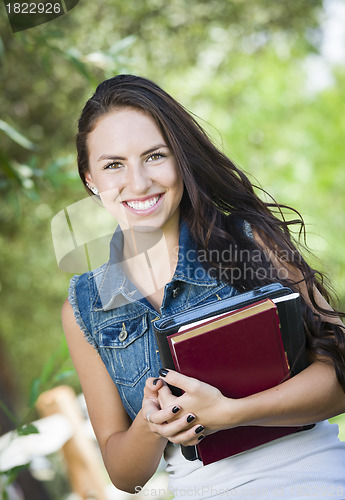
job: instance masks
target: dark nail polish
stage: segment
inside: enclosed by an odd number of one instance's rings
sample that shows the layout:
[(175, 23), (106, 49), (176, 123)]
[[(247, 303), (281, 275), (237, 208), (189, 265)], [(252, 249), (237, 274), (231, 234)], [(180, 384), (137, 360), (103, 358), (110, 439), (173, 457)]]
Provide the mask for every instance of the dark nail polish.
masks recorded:
[(172, 411), (174, 414), (178, 412), (179, 410), (180, 412), (180, 408), (178, 406), (174, 406), (172, 409)]
[(168, 374), (168, 370), (163, 368), (162, 367), (159, 371), (159, 375), (162, 377), (164, 377)]
[(203, 431), (204, 429), (205, 428), (201, 425), (195, 429), (195, 433), (197, 434)]
[(161, 379), (157, 378), (153, 380), (153, 385), (156, 385), (159, 380)]
[(197, 441), (202, 441), (200, 440), (204, 439), (205, 435), (199, 435), (197, 439), (199, 440)]
[(188, 423), (192, 422), (195, 418), (193, 415), (188, 415), (187, 420)]

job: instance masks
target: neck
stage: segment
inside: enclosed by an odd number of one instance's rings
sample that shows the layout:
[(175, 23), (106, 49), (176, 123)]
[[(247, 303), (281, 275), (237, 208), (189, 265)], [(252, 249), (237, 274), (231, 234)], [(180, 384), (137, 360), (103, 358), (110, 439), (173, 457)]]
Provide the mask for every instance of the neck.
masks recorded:
[(152, 283), (156, 291), (164, 288), (165, 284), (170, 281), (174, 273), (178, 259), (179, 223), (178, 216), (174, 221), (170, 221), (163, 229), (157, 229), (146, 232), (136, 230), (132, 228), (128, 230), (124, 231), (124, 247), (123, 254), (126, 273), (131, 280), (138, 288), (142, 288), (147, 283)]

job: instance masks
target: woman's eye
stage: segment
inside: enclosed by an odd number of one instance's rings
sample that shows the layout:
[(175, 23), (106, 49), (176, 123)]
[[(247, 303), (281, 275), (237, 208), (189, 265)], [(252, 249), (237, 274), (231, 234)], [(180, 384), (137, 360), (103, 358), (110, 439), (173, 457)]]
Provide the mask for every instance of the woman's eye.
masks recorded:
[(118, 169), (121, 165), (120, 163), (116, 162), (112, 162), (107, 164), (104, 166), (104, 169), (108, 169), (113, 170)]
[(148, 157), (148, 161), (153, 161), (158, 160), (166, 156), (162, 153), (161, 153), (158, 152), (153, 154)]

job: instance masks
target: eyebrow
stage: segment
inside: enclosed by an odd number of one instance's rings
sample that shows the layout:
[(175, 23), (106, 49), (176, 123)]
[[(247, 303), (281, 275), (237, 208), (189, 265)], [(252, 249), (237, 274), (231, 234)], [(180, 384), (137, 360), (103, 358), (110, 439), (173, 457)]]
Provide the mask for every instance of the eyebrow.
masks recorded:
[[(127, 159), (124, 157), (119, 156), (112, 154), (103, 154), (105, 155), (101, 155), (97, 161), (108, 160), (119, 160), (124, 161)], [(145, 156), (161, 148), (168, 148), (168, 147), (165, 143), (161, 143), (143, 152), (140, 156), (141, 157)]]

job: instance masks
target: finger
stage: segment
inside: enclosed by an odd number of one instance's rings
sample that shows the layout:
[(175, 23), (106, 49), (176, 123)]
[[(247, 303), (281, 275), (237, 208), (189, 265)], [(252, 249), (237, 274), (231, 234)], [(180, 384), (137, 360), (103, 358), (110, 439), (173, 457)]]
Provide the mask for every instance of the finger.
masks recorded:
[(163, 384), (160, 388), (158, 392), (159, 399), (163, 402), (164, 402), (163, 407), (168, 406), (171, 402), (171, 401), (176, 399), (176, 396), (173, 395), (170, 389), (166, 383), (166, 382), (161, 379), (159, 379)]
[[(158, 417), (161, 421), (161, 416), (156, 413), (151, 413), (150, 416), (150, 420), (156, 422), (156, 424), (151, 426), (151, 430), (170, 440), (172, 442), (179, 442), (178, 436), (189, 430), (191, 425), (189, 421), (187, 421), (186, 414), (179, 418), (175, 418), (174, 420), (167, 420), (172, 417), (168, 415), (166, 422), (158, 423)], [(190, 439), (194, 436), (193, 432), (189, 432), (186, 439)], [(162, 409), (159, 413), (163, 413)], [(170, 414), (173, 414), (172, 410)]]
[(164, 380), (166, 382), (170, 385), (177, 387), (187, 392), (194, 392), (200, 384), (198, 380), (194, 378), (186, 376), (176, 371), (168, 369), (163, 368), (159, 370), (159, 374)]
[(159, 410), (153, 408), (148, 411), (146, 418), (149, 423), (157, 425), (168, 425), (169, 422), (176, 419), (176, 414), (182, 409), (177, 405), (170, 405), (169, 407)]
[(205, 436), (205, 430), (203, 426), (198, 424), (187, 429), (183, 429), (179, 432), (174, 435), (168, 437), (169, 441), (173, 442), (175, 444), (181, 444), (186, 446), (198, 444)]
[(200, 435), (196, 437), (194, 435), (193, 438), (189, 440), (181, 440), (181, 442), (173, 444), (180, 444), (184, 446), (196, 446), (201, 440), (205, 438), (205, 435), (203, 434)]
[(153, 397), (151, 396), (157, 397), (157, 394), (164, 384), (163, 380), (159, 378), (149, 377), (146, 381), (144, 389), (144, 393), (146, 397)]
[[(163, 383), (162, 384), (159, 389), (160, 393), (162, 392), (166, 394), (172, 394), (171, 390), (166, 381), (161, 378), (158, 378), (159, 381)], [(155, 383), (158, 384), (158, 383), (159, 382)]]

